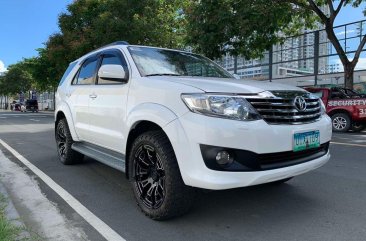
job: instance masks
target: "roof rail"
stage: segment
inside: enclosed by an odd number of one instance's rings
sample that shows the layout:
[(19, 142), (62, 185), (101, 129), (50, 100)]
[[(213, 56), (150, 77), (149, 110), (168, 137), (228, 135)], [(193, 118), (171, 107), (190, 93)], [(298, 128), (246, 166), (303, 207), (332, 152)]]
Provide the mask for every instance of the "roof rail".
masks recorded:
[(105, 46), (106, 47), (107, 46), (122, 45), (128, 45), (130, 44), (126, 41), (117, 41), (112, 43), (111, 43)]
[(100, 49), (111, 46), (120, 45), (128, 45), (130, 44), (126, 41), (115, 41), (117, 42), (113, 42), (109, 44), (102, 46), (94, 50), (93, 52)]

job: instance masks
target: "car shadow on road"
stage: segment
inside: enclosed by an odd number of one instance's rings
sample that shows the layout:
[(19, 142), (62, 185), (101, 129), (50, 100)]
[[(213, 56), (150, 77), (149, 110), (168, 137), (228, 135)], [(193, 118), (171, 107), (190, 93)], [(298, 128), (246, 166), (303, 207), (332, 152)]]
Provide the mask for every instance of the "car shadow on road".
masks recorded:
[(229, 220), (235, 218), (245, 219), (250, 222), (261, 219), (265, 220), (272, 225), (274, 220), (280, 221), (282, 217), (286, 217), (286, 219), (298, 219), (309, 215), (308, 209), (305, 215), (304, 211), (310, 206), (316, 206), (316, 200), (314, 200), (309, 196), (303, 195), (300, 188), (293, 185), (290, 180), (289, 183), (279, 184), (281, 185), (265, 184), (249, 187), (233, 189), (229, 190), (205, 192), (201, 193), (197, 203), (193, 211), (194, 215), (200, 215), (204, 213), (209, 213), (210, 219), (223, 220)]

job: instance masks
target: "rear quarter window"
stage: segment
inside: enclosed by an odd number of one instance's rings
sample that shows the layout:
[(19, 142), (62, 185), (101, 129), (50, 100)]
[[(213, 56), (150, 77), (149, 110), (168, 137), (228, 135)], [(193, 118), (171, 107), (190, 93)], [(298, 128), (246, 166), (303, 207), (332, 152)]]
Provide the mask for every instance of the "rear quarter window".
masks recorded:
[(74, 63), (70, 63), (69, 67), (68, 67), (63, 76), (61, 80), (60, 81), (59, 86), (62, 85), (65, 80), (75, 66), (76, 66), (77, 62), (72, 62)]

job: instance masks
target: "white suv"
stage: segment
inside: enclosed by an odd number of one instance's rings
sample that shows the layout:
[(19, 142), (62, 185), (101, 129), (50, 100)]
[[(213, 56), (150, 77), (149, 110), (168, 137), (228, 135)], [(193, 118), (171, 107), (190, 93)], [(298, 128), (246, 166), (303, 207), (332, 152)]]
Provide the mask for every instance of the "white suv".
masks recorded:
[(145, 214), (154, 219), (160, 220), (183, 214), (192, 204), (198, 188), (215, 190), (242, 187), (266, 183), (282, 183), (297, 175), (316, 169), (326, 163), (330, 159), (329, 148), (332, 128), (330, 119), (325, 113), (322, 101), (308, 92), (299, 88), (262, 81), (252, 81), (238, 80), (207, 58), (187, 52), (160, 48), (130, 45), (125, 42), (116, 42), (92, 52), (71, 63), (60, 83), (56, 96), (55, 133), (59, 157), (63, 164), (72, 164), (81, 161), (85, 155), (125, 172), (132, 184), (137, 203)]

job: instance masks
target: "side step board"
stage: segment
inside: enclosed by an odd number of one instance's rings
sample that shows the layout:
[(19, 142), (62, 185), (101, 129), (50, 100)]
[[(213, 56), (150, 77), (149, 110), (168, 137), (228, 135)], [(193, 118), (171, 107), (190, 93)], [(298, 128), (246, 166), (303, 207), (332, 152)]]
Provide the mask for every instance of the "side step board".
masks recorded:
[(77, 143), (73, 143), (72, 148), (74, 150), (98, 161), (104, 164), (121, 171), (125, 173), (125, 155), (112, 151), (106, 149), (92, 144), (81, 142), (75, 142)]

